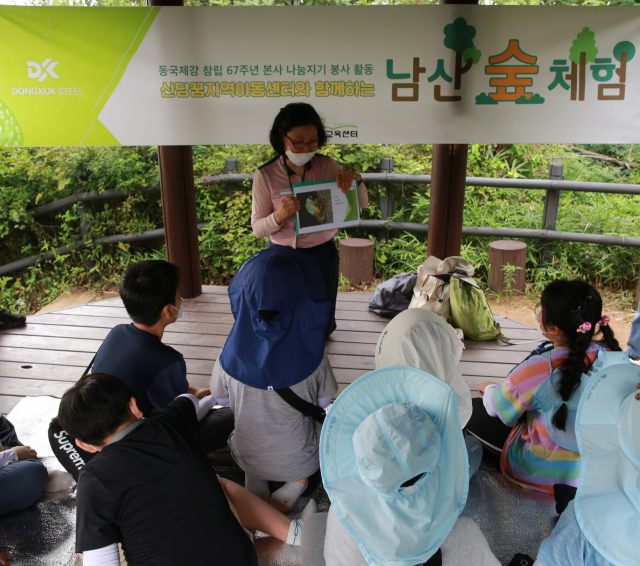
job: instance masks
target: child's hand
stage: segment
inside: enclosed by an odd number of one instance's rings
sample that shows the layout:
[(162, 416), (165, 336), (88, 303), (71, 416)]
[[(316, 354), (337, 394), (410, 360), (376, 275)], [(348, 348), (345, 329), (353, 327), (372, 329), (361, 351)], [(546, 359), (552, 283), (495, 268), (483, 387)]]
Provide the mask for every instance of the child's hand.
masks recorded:
[(37, 454), (35, 450), (28, 446), (17, 446), (10, 449), (15, 451), (18, 456), (18, 460), (20, 461), (32, 459), (34, 460), (37, 459)]
[(488, 382), (485, 382), (479, 386), (478, 390), (481, 396), (484, 396), (485, 390), (487, 386), (492, 384), (494, 385), (498, 385), (497, 383), (490, 381), (486, 381)]

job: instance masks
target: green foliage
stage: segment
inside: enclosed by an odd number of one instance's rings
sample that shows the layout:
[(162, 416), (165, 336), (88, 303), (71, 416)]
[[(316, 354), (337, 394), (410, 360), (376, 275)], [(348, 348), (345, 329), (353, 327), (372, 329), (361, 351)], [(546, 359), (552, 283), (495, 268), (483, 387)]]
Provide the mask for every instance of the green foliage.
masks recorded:
[(468, 24), (464, 18), (458, 16), (452, 24), (447, 24), (444, 29), (445, 36), (444, 45), (458, 53), (463, 53), (464, 51), (473, 47), (473, 39), (476, 35), (476, 31), (474, 27)]
[(595, 32), (591, 31), (586, 26), (577, 36), (573, 43), (572, 47), (570, 49), (570, 54), (569, 59), (576, 64), (580, 64), (580, 57), (582, 53), (586, 53), (586, 63), (595, 62), (596, 57), (599, 49), (596, 47)]
[(473, 64), (477, 64), (480, 60), (481, 56), (481, 51), (474, 46), (465, 49), (462, 53), (462, 57), (465, 62), (469, 59), (473, 60)]
[(615, 59), (620, 62), (622, 58), (622, 53), (627, 52), (627, 62), (631, 61), (635, 54), (636, 50), (634, 44), (628, 41), (622, 41), (615, 45), (613, 52)]

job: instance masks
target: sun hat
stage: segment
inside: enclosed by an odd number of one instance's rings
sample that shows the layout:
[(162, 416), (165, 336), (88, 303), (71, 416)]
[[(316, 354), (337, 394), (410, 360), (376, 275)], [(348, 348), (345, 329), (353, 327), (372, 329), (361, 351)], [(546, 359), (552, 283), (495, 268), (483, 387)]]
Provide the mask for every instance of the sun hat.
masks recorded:
[(375, 353), (376, 368), (403, 365), (418, 368), (437, 377), (452, 387), (456, 392), (460, 423), (463, 428), (469, 420), (472, 412), (471, 392), (468, 385), (457, 368), (463, 352), (463, 345), (456, 332), (447, 322), (433, 312), (418, 308), (410, 308), (402, 312), (389, 322), (379, 337)]
[(339, 519), (355, 539), (370, 566), (412, 566), (426, 561), (437, 551), (452, 529), (465, 505), (469, 483), (468, 460), (458, 416), (455, 392), (450, 386), (434, 376), (415, 368), (403, 366), (395, 366), (376, 370), (356, 380), (337, 399), (328, 413), (320, 438), (320, 464), (324, 486)]
[[(228, 291), (235, 322), (220, 355), (220, 364), (225, 372), (242, 383), (260, 389), (277, 389), (291, 386), (304, 380), (316, 370), (322, 361), (325, 351), (325, 331), (330, 312), (330, 308), (321, 271), (317, 264), (303, 253), (290, 247), (275, 246), (257, 253), (243, 263), (231, 282)], [(269, 320), (264, 320), (258, 315), (261, 310), (277, 311), (277, 315)]]
[(640, 565), (638, 550), (638, 535), (640, 531), (640, 368), (628, 363), (607, 367), (592, 377), (581, 399), (576, 420), (576, 433), (581, 460), (581, 474), (574, 504), (576, 518), (583, 533), (589, 542), (602, 557), (616, 566)]

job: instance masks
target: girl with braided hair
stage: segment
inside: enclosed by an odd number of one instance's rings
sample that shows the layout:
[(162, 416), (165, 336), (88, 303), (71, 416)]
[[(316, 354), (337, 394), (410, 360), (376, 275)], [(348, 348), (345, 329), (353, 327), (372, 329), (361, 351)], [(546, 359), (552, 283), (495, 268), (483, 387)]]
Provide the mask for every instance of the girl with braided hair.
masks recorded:
[(602, 299), (595, 288), (583, 280), (555, 280), (544, 289), (536, 314), (539, 327), (547, 341), (539, 347), (510, 373), (502, 386), (492, 382), (483, 383), (479, 388), (487, 414), (498, 418), (508, 427), (513, 427), (505, 442), (501, 457), (501, 470), (513, 482), (527, 488), (556, 495), (556, 500), (567, 500), (558, 504), (559, 512), (574, 495), (580, 473), (580, 462), (574, 430), (575, 416), (587, 373), (590, 371), (600, 351), (621, 351), (609, 323), (610, 318), (602, 315)]

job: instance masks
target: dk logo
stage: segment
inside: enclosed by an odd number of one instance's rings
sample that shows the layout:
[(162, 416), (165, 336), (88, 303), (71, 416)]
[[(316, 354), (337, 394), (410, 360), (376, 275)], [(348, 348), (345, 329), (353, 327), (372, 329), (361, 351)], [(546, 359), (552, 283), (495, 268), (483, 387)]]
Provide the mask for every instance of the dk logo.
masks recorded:
[(59, 77), (54, 70), (58, 63), (49, 58), (44, 60), (41, 64), (31, 61), (27, 61), (28, 73), (28, 78), (32, 79), (36, 79), (40, 82), (44, 81), (47, 76), (55, 79), (59, 79)]

